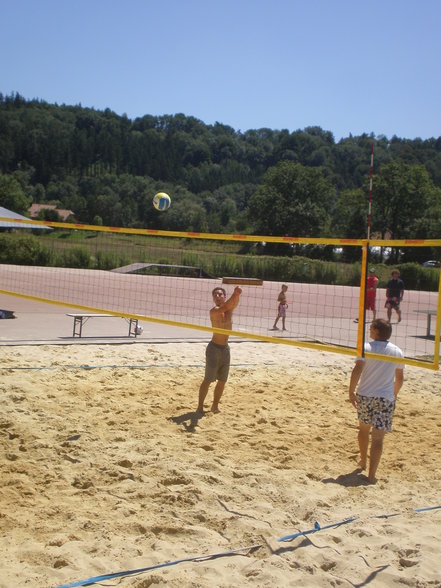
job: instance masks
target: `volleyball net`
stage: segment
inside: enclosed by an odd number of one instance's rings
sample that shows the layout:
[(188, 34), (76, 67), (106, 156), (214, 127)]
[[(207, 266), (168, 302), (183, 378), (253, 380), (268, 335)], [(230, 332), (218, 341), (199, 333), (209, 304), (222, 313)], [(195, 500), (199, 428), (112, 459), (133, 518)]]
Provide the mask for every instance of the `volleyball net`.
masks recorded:
[[(375, 295), (376, 318), (387, 318), (386, 289), (392, 267), (399, 267), (405, 288), (401, 305), (401, 322), (393, 309), (391, 317), (393, 330), (391, 340), (404, 351), (403, 363), (434, 369), (439, 369), (441, 300), (440, 268), (424, 268), (418, 263), (400, 263), (396, 266), (382, 262), (385, 255), (395, 255), (400, 259), (415, 258), (415, 247), (439, 253), (441, 240), (417, 240), (387, 241), (347, 239), (317, 239), (285, 237), (215, 234), (107, 227), (19, 219), (20, 226), (26, 222), (52, 228), (51, 233), (27, 235), (22, 231), (0, 234), (0, 293), (68, 307), (92, 313), (107, 313), (143, 321), (289, 345), (299, 346), (356, 356), (362, 354), (372, 318), (372, 294), (368, 289), (368, 278), (374, 272), (378, 279)], [(213, 304), (212, 291), (217, 286), (224, 287), (229, 297), (238, 283), (243, 290), (240, 302), (234, 313), (233, 330), (228, 331), (211, 327), (209, 311)], [(281, 316), (278, 299), (282, 285), (286, 285), (286, 317)]]

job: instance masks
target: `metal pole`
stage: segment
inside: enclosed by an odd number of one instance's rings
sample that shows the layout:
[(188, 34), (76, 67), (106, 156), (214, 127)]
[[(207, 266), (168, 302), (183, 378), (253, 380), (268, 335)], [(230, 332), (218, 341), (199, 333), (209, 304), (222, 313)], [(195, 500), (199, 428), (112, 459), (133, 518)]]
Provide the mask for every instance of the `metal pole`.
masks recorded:
[(370, 176), (369, 199), (368, 216), (367, 235), (368, 241), (370, 238), (371, 219), (372, 201), (372, 190), (373, 174), (373, 170), (374, 148), (374, 141), (372, 141), (371, 150)]

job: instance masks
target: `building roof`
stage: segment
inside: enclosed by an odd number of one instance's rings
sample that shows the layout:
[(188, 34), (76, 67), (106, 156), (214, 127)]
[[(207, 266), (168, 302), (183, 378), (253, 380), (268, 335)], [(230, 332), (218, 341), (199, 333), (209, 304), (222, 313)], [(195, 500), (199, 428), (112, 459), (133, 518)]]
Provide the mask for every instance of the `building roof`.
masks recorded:
[[(0, 229), (9, 228), (18, 229), (16, 228), (25, 229), (32, 229), (49, 230), (53, 230), (49, 227), (40, 225), (24, 223), (9, 222), (0, 220)], [(30, 219), (22, 215), (16, 213), (5, 208), (0, 206), (0, 218), (4, 217), (12, 219), (17, 219), (30, 220)]]
[(70, 210), (64, 209), (57, 209), (56, 205), (50, 204), (41, 204), (33, 203), (28, 210), (31, 218), (36, 218), (40, 212), (42, 210), (46, 209), (50, 209), (56, 211), (62, 220), (63, 221), (72, 216), (74, 216), (74, 212)]

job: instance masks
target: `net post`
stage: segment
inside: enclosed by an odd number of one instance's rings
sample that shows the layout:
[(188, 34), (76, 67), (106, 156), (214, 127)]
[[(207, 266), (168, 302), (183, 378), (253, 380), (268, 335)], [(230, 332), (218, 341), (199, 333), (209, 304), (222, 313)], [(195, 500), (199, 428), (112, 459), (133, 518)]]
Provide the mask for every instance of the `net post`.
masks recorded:
[(362, 262), (360, 282), (360, 293), (359, 302), (358, 321), (357, 344), (356, 346), (358, 357), (364, 357), (365, 321), (365, 304), (366, 288), (367, 264), (368, 240), (364, 240), (362, 246)]
[(439, 368), (440, 340), (441, 332), (441, 269), (440, 271), (439, 284), (437, 306), (436, 322), (435, 331), (434, 354), (434, 367), (437, 371)]

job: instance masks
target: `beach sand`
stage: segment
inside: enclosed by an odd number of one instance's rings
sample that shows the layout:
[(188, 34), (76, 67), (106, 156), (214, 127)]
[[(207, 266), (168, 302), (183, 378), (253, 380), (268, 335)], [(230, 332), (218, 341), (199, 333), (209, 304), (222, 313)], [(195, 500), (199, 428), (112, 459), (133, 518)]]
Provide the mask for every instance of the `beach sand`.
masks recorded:
[[(168, 566), (102, 584), (142, 588), (154, 585), (174, 587), (394, 586), (440, 587), (441, 509), (415, 513), (415, 509), (441, 505), (441, 373), (407, 366), (394, 419), (393, 433), (387, 436), (376, 485), (368, 485), (357, 468), (357, 421), (355, 411), (346, 398), (353, 361), (351, 357), (266, 343), (232, 341), (232, 367), (219, 414), (196, 417), (197, 392), (203, 374), (205, 342), (123, 345), (33, 345), (0, 347), (1, 396), (0, 587), (49, 588), (101, 575), (131, 570), (183, 559), (256, 546), (252, 552)], [(284, 542), (278, 541), (281, 537), (346, 520), (356, 516), (356, 521)]]

